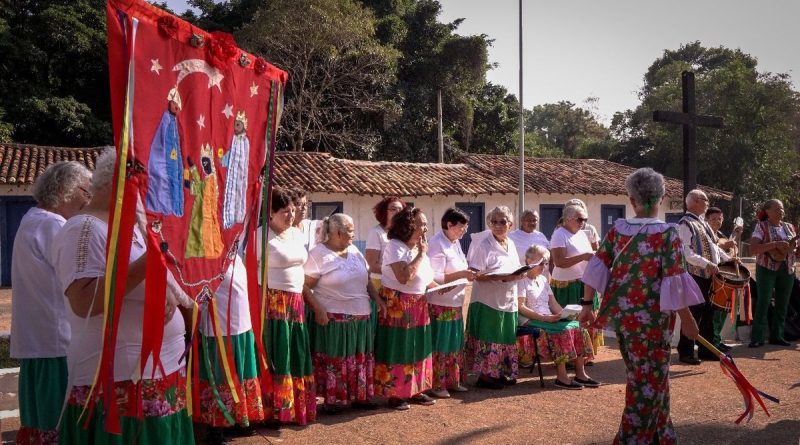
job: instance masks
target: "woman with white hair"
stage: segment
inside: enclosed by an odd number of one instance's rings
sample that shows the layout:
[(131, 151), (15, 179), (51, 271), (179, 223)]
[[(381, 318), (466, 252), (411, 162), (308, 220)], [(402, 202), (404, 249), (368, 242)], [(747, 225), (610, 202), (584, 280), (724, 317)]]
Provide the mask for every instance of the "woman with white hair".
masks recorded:
[[(98, 393), (97, 403), (85, 430), (83, 411), (94, 378), (102, 348), (107, 231), (116, 151), (107, 148), (97, 160), (91, 188), (92, 199), (81, 212), (67, 221), (53, 243), (55, 270), (69, 307), (65, 313), (73, 334), (67, 356), (70, 388), (61, 431), (61, 443), (160, 443), (168, 436), (173, 443), (194, 443), (192, 424), (185, 407), (186, 372), (179, 362), (184, 349), (184, 321), (173, 306), (167, 306), (159, 366), (154, 366), (151, 358), (139, 375), (145, 293), (144, 288), (146, 253), (144, 239), (135, 230), (129, 257), (130, 264), (124, 298), (117, 296), (122, 305), (118, 327), (113, 375), (117, 407), (121, 417), (121, 437), (104, 431), (104, 410), (101, 402), (103, 395)], [(136, 414), (143, 408), (143, 420)]]
[(491, 210), (485, 219), (491, 230), (484, 236), (473, 240), (469, 249), (467, 261), (470, 268), (476, 271), (478, 275), (474, 281), (467, 318), (465, 356), (467, 369), (480, 375), (476, 387), (491, 389), (501, 389), (505, 386), (515, 384), (518, 371), (518, 356), (516, 342), (517, 314), (517, 282), (524, 274), (512, 275), (508, 274), (521, 267), (514, 243), (508, 236), (513, 224), (513, 215), (507, 206), (498, 206)]
[(37, 204), (22, 217), (14, 242), (11, 269), (13, 299), (10, 344), (10, 356), (21, 361), (18, 385), (20, 420), (21, 426), (16, 436), (17, 443), (53, 444), (58, 442), (57, 424), (67, 385), (67, 353), (70, 340), (70, 328), (66, 318), (66, 305), (56, 277), (55, 265), (50, 255), (51, 246), (57, 234), (66, 221), (81, 210), (88, 203), (91, 174), (82, 164), (73, 161), (55, 163), (46, 169), (34, 182), (32, 193)]
[(569, 205), (563, 209), (563, 225), (555, 230), (551, 238), (550, 247), (554, 265), (551, 283), (556, 300), (562, 307), (571, 304), (578, 304), (583, 294), (583, 284), (580, 280), (586, 267), (588, 260), (592, 258), (594, 252), (589, 238), (582, 228), (587, 219), (587, 211), (579, 205)]
[(312, 354), (318, 395), (322, 395), (324, 402), (323, 411), (330, 414), (338, 413), (344, 405), (360, 409), (376, 409), (377, 405), (371, 400), (374, 395), (373, 373), (375, 364), (373, 339), (374, 333), (370, 322), (371, 300), (384, 310), (383, 304), (370, 280), (366, 259), (352, 243), (355, 236), (353, 220), (349, 215), (338, 213), (323, 219), (320, 242), (310, 252), (304, 267), (305, 275), (304, 293), (315, 306), (314, 320), (309, 320)]
[[(596, 228), (591, 223), (590, 225), (587, 220), (582, 226), (581, 229), (586, 231), (588, 237), (589, 237), (593, 250), (597, 250), (599, 243), (600, 239), (599, 234)], [(573, 198), (565, 203), (565, 207), (572, 206), (577, 206), (583, 208), (583, 210), (587, 212), (588, 216), (588, 208), (585, 202), (577, 198)]]
[[(635, 218), (617, 219), (602, 242), (596, 256), (591, 259), (582, 279), (585, 284), (580, 321), (601, 328), (608, 326), (615, 330), (627, 374), (626, 405), (614, 443), (676, 443), (677, 439), (669, 414), (669, 368), (672, 336), (671, 319), (676, 311), (681, 319), (681, 329), (688, 338), (697, 338), (699, 329), (688, 307), (705, 301), (695, 282), (686, 271), (679, 233), (675, 226), (656, 219), (665, 191), (663, 176), (649, 168), (642, 168), (629, 175), (625, 182)], [(596, 290), (602, 293), (602, 301), (596, 319), (592, 307)]]
[[(557, 378), (554, 384), (557, 388), (575, 390), (579, 390), (585, 387), (599, 387), (599, 383), (588, 376), (585, 370), (585, 362), (593, 358), (592, 342), (588, 331), (580, 326), (577, 321), (562, 318), (562, 308), (556, 300), (544, 274), (550, 258), (550, 252), (542, 246), (535, 245), (530, 247), (525, 253), (526, 264), (533, 267), (519, 284), (519, 325), (540, 329), (541, 334), (538, 338), (539, 350), (545, 361), (553, 361), (557, 368)], [(568, 376), (566, 366), (567, 362), (574, 362), (575, 370), (575, 377), (572, 381)]]

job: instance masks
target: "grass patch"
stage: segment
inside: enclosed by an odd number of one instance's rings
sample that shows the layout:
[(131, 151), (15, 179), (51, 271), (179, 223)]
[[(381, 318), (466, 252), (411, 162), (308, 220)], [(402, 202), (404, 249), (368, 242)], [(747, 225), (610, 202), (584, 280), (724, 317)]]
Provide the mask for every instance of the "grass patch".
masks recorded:
[(20, 365), (18, 360), (10, 358), (10, 337), (4, 336), (0, 338), (0, 368), (8, 368), (19, 367)]

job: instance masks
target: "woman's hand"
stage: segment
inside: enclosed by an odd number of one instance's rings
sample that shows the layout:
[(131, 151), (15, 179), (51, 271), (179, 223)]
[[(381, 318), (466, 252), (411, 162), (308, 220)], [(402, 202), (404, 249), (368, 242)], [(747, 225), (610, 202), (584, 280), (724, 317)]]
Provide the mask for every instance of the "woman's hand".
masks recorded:
[(428, 242), (426, 237), (424, 233), (423, 234), (417, 243), (417, 246), (419, 250), (420, 254), (424, 254), (427, 252), (428, 248)]
[(558, 321), (562, 318), (560, 312), (559, 314), (555, 314), (547, 315), (543, 316), (543, 321), (553, 323)]
[(315, 315), (315, 319), (316, 323), (322, 326), (326, 326), (329, 322), (329, 319), (326, 312), (322, 309), (315, 309), (314, 311)]
[(583, 261), (589, 261), (594, 256), (594, 252), (589, 252), (582, 254)]
[(784, 255), (789, 252), (790, 248), (791, 248), (790, 244), (786, 241), (775, 241), (774, 244), (774, 249), (781, 253), (783, 255)]
[(379, 297), (374, 300), (376, 304), (379, 313), (386, 317), (388, 308), (386, 302), (382, 297)]
[(699, 329), (697, 325), (696, 321), (687, 307), (678, 311), (680, 317), (681, 323), (681, 330), (682, 334), (692, 340), (695, 340), (699, 335)]
[(581, 326), (585, 328), (589, 326), (594, 323), (596, 319), (596, 315), (591, 306), (582, 306), (581, 312), (579, 314), (577, 318), (581, 325)]
[(471, 282), (476, 278), (476, 272), (470, 269), (469, 269), (459, 272), (458, 278), (461, 279), (466, 279)]

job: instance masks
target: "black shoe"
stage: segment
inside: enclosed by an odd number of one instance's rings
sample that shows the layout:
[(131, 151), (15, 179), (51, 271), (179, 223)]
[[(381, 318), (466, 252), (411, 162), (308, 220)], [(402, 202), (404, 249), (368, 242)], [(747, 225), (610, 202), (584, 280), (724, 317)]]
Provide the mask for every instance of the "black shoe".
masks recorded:
[(487, 380), (480, 378), (476, 381), (475, 386), (478, 388), (497, 390), (504, 389), (505, 385), (495, 380)]
[(692, 356), (688, 356), (686, 357), (681, 357), (680, 356), (679, 361), (685, 364), (692, 365), (699, 365), (703, 362), (701, 360)]
[(786, 347), (791, 345), (792, 344), (782, 339), (777, 339), (779, 340), (771, 340), (770, 339), (769, 344), (773, 345), (784, 346)]
[(255, 435), (254, 429), (250, 426), (247, 427), (237, 424), (233, 426), (225, 429), (224, 433), (228, 436), (239, 437), (247, 437)]
[(561, 389), (576, 390), (581, 390), (583, 389), (583, 385), (578, 383), (573, 380), (568, 383), (564, 383), (557, 379), (554, 383), (554, 386)]
[(759, 348), (765, 345), (763, 341), (751, 341), (748, 346), (750, 348)]
[(732, 347), (726, 344), (722, 343), (720, 343), (717, 347), (718, 350), (724, 353), (728, 352), (732, 350)]
[(593, 388), (600, 387), (601, 383), (596, 381), (591, 378), (584, 380), (576, 377), (575, 379), (574, 377), (574, 382), (586, 387)]
[(223, 429), (218, 427), (209, 427), (207, 434), (207, 443), (211, 445), (222, 445), (227, 442), (225, 438), (223, 433)]
[(282, 426), (282, 424), (279, 420), (275, 419), (269, 419), (271, 420), (264, 421), (263, 426), (268, 429), (273, 430), (280, 430)]
[(352, 406), (354, 409), (365, 410), (375, 410), (379, 407), (377, 403), (367, 400), (369, 401), (356, 401), (352, 402)]
[(436, 400), (427, 395), (423, 393), (421, 393), (409, 398), (409, 402), (420, 405), (425, 406), (431, 406), (435, 404)]
[(517, 384), (517, 379), (513, 378), (509, 378), (508, 376), (502, 376), (498, 381), (504, 385), (508, 386), (512, 386), (516, 384)]
[(339, 414), (343, 411), (342, 410), (340, 406), (336, 404), (324, 404), (322, 408), (322, 412), (325, 414), (330, 415), (335, 415)]

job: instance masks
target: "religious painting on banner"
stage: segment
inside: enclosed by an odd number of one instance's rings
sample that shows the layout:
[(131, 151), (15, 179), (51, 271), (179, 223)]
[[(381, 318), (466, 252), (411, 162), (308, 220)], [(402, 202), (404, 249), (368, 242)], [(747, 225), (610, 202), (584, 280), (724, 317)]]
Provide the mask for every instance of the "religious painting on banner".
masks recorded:
[[(205, 291), (214, 291), (221, 281), (227, 266), (242, 246), (246, 221), (251, 218), (260, 192), (262, 171), (274, 134), (280, 94), (287, 74), (259, 58), (238, 49), (229, 34), (204, 32), (143, 1), (135, 0), (111, 0), (109, 4), (109, 49), (112, 77), (112, 94), (123, 110), (128, 95), (129, 145), (127, 158), (142, 176), (139, 187), (147, 220), (147, 233), (156, 235), (159, 248), (179, 285), (194, 299)], [(124, 130), (115, 117), (115, 136)]]
[[(118, 433), (121, 425), (112, 398), (115, 345), (128, 267), (128, 251), (135, 225), (147, 239), (144, 318), (142, 322), (141, 373), (149, 359), (158, 368), (166, 307), (179, 304), (192, 309), (193, 334), (200, 314), (212, 312), (212, 322), (218, 328), (214, 294), (246, 239), (254, 239), (264, 190), (272, 174), (271, 160), (287, 74), (262, 59), (238, 48), (229, 34), (205, 32), (142, 0), (110, 0), (106, 1), (112, 116), (118, 163), (113, 184), (107, 253), (106, 279), (103, 351), (91, 394), (103, 394), (106, 431)], [(195, 335), (184, 357), (187, 368), (187, 406), (191, 415), (192, 398), (199, 401), (197, 386), (191, 387), (197, 376), (197, 343)], [(239, 380), (229, 371), (233, 364), (230, 348), (218, 343), (220, 357), (231, 391), (237, 395)], [(249, 295), (254, 331), (261, 330), (258, 288), (252, 287)], [(260, 335), (256, 335), (260, 375), (268, 380), (267, 359)], [(246, 262), (255, 266), (255, 240), (248, 245)], [(256, 267), (248, 267), (248, 281), (255, 284)], [(89, 413), (95, 407), (95, 396), (87, 397)]]

